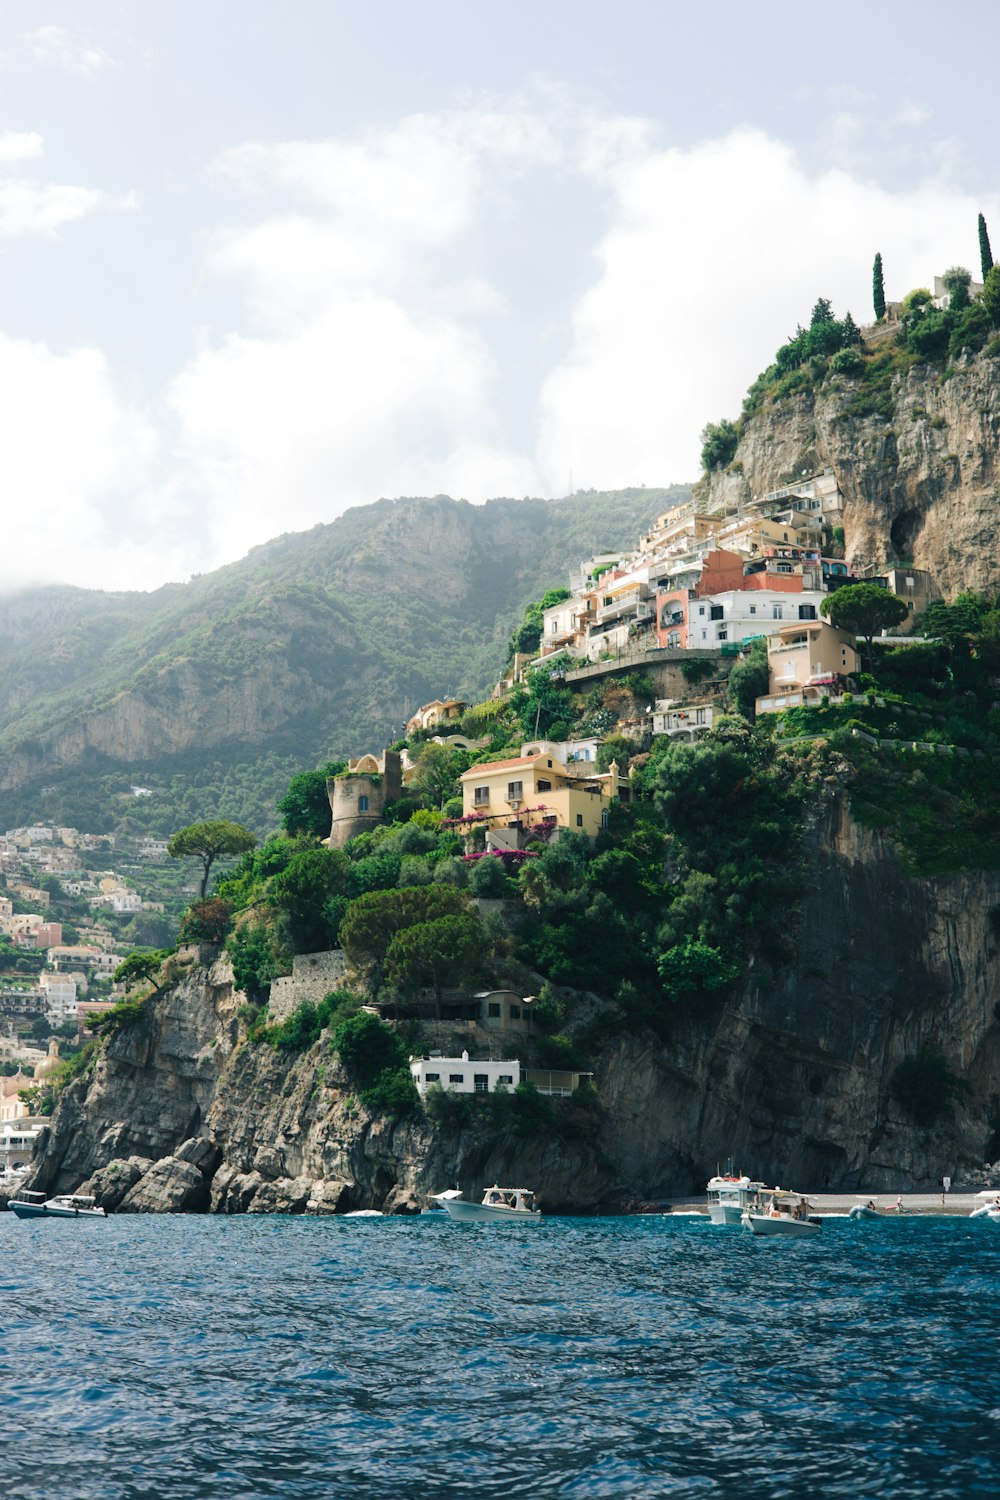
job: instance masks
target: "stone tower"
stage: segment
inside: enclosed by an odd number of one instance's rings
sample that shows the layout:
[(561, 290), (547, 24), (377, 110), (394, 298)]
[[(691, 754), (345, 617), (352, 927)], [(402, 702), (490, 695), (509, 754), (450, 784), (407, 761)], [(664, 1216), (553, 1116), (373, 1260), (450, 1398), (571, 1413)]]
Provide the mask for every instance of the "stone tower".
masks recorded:
[(332, 813), (332, 828), (327, 842), (330, 848), (340, 848), (356, 835), (377, 826), (384, 814), (387, 803), (398, 800), (403, 792), (400, 752), (387, 749), (379, 758), (369, 754), (350, 761), (346, 772), (328, 780), (327, 787)]

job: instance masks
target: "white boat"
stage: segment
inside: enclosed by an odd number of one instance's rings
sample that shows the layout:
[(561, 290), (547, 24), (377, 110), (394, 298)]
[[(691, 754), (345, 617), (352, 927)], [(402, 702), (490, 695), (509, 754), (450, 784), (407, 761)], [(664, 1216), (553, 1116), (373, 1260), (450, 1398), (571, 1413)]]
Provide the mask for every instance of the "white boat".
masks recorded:
[(47, 1199), (43, 1193), (23, 1190), (9, 1202), (8, 1207), (19, 1219), (56, 1219), (107, 1218), (105, 1208), (98, 1206), (93, 1196), (66, 1194)]
[(976, 1194), (974, 1200), (975, 1206), (970, 1215), (971, 1218), (992, 1218), (995, 1214), (1000, 1216), (1000, 1190), (994, 1189), (987, 1189)]
[(753, 1181), (747, 1176), (730, 1173), (718, 1175), (710, 1179), (707, 1185), (708, 1216), (714, 1225), (740, 1225), (744, 1211), (758, 1207), (762, 1201), (760, 1195), (766, 1191), (764, 1183)]
[(804, 1198), (796, 1194), (776, 1189), (767, 1191), (770, 1201), (765, 1210), (745, 1210), (740, 1221), (756, 1235), (764, 1237), (809, 1237), (818, 1233), (822, 1226), (821, 1218), (809, 1213), (809, 1206)]
[(533, 1190), (518, 1188), (502, 1188), (496, 1185), (485, 1190), (482, 1202), (478, 1204), (470, 1202), (458, 1196), (442, 1196), (445, 1210), (451, 1219), (465, 1222), (502, 1221), (535, 1224), (541, 1222), (542, 1216), (535, 1202)]

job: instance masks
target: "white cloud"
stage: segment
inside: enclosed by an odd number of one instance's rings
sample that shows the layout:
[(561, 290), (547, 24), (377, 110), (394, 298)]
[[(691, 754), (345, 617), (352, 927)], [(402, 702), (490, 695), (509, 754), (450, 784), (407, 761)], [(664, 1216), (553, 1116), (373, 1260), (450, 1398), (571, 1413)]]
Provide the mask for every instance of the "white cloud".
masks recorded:
[(0, 135), (0, 164), (5, 165), (10, 163), (39, 158), (43, 155), (43, 137), (35, 132), (6, 132)]
[(168, 527), (156, 527), (142, 500), (158, 440), (152, 425), (116, 391), (105, 357), (95, 349), (81, 349), (65, 355), (55, 354), (43, 344), (0, 336), (0, 407), (4, 414), (4, 439), (0, 463), (0, 482), (6, 498), (6, 533), (0, 561), (0, 586), (9, 587), (35, 580), (63, 579), (80, 585), (136, 587), (159, 575), (161, 546), (172, 568), (182, 560)]
[(789, 147), (757, 131), (744, 130), (686, 151), (665, 149), (615, 123), (593, 127), (582, 156), (584, 167), (611, 196), (611, 224), (597, 249), (600, 275), (575, 308), (571, 350), (545, 382), (540, 405), (539, 467), (556, 490), (571, 467), (579, 483), (598, 486), (686, 479), (698, 473), (699, 433), (706, 421), (736, 415), (748, 385), (821, 294), (832, 298), (841, 316), (849, 306), (858, 322), (870, 321), (871, 262), (877, 249), (884, 255), (888, 295), (900, 296), (961, 256), (955, 247), (967, 244), (966, 259), (973, 254), (977, 203), (940, 182), (895, 194), (838, 170), (810, 176)]
[(117, 68), (116, 62), (97, 44), (84, 41), (67, 28), (52, 23), (25, 35), (24, 39), (28, 44), (36, 63), (45, 66), (54, 66), (69, 74), (91, 81)]
[(23, 178), (0, 178), (0, 237), (11, 238), (34, 234), (51, 235), (64, 225), (100, 208), (128, 208), (134, 206), (133, 197), (116, 198), (99, 190), (69, 185), (39, 183)]

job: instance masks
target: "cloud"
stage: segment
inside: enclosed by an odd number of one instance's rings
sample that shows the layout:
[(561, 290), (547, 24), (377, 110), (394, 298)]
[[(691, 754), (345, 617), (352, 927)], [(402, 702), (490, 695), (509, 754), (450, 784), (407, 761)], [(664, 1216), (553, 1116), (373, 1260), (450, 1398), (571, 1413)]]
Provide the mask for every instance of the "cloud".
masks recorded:
[(44, 66), (54, 66), (69, 74), (93, 82), (104, 73), (115, 70), (118, 65), (104, 50), (95, 44), (83, 41), (68, 29), (54, 24), (48, 24), (24, 36), (37, 64)]
[(7, 588), (35, 580), (62, 579), (86, 586), (135, 586), (158, 574), (161, 545), (174, 568), (184, 560), (169, 527), (143, 501), (158, 440), (153, 424), (117, 391), (104, 355), (95, 349), (81, 349), (65, 355), (54, 354), (45, 344), (0, 336), (0, 408), (4, 413), (4, 439), (0, 468), (7, 504), (7, 534), (0, 558), (0, 586)]
[(134, 206), (135, 199), (131, 196), (116, 198), (99, 190), (69, 185), (39, 183), (26, 179), (14, 178), (0, 179), (0, 238), (12, 238), (35, 234), (52, 235), (62, 226), (100, 208), (124, 209)]
[(39, 158), (43, 155), (43, 139), (39, 134), (32, 132), (6, 132), (0, 135), (0, 165), (21, 161)]
[(831, 297), (842, 316), (849, 307), (859, 322), (871, 321), (871, 265), (875, 250), (883, 252), (889, 296), (897, 298), (961, 256), (955, 246), (967, 244), (966, 259), (973, 255), (977, 202), (940, 182), (894, 193), (839, 170), (810, 174), (790, 147), (756, 130), (743, 130), (685, 151), (666, 148), (613, 122), (593, 124), (584, 141), (580, 167), (609, 197), (609, 225), (596, 250), (600, 273), (573, 311), (571, 348), (544, 382), (540, 403), (538, 465), (549, 487), (558, 489), (571, 468), (579, 484), (598, 486), (690, 479), (698, 473), (699, 433), (706, 421), (737, 415), (747, 386), (821, 295)]

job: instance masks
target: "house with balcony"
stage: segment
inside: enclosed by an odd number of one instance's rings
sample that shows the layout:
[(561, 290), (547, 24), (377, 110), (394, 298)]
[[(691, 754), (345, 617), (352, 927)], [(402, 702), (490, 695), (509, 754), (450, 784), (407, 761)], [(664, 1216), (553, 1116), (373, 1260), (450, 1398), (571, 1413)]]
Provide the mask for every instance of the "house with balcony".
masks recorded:
[(597, 774), (568, 768), (553, 752), (547, 751), (474, 766), (462, 775), (463, 813), (460, 823), (464, 832), (483, 825), (490, 834), (498, 834), (497, 847), (519, 848), (531, 837), (548, 836), (557, 829), (569, 829), (593, 837), (607, 824), (611, 808), (619, 801), (621, 781), (614, 762), (607, 773)]
[(467, 705), (463, 700), (434, 700), (416, 710), (406, 723), (406, 733), (411, 734), (417, 731), (430, 729), (460, 719)]
[(665, 735), (671, 738), (692, 741), (711, 730), (718, 706), (711, 703), (680, 704), (669, 700), (657, 700), (652, 716), (652, 735)]
[(769, 692), (756, 701), (756, 713), (778, 712), (784, 709), (815, 703), (828, 696), (848, 677), (858, 672), (861, 664), (854, 637), (851, 633), (834, 627), (824, 620), (786, 626), (768, 639)]
[(522, 1081), (531, 1083), (540, 1093), (556, 1097), (569, 1097), (583, 1081), (592, 1079), (592, 1073), (569, 1070), (522, 1068), (519, 1060), (471, 1059), (467, 1050), (458, 1057), (448, 1057), (432, 1052), (427, 1058), (411, 1058), (410, 1073), (419, 1094), (425, 1097), (429, 1088), (440, 1088), (445, 1091), (467, 1094), (494, 1094), (498, 1088), (512, 1092)]

